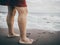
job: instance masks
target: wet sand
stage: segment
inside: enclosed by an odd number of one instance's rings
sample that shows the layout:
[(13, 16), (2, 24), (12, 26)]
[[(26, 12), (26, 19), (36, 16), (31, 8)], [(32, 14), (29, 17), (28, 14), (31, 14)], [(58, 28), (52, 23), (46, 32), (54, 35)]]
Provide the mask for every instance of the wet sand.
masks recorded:
[[(37, 29), (27, 29), (27, 35), (30, 39), (31, 38), (35, 40), (33, 43), (33, 44), (30, 45), (60, 45), (60, 31), (51, 32), (43, 30)], [(19, 37), (9, 38), (7, 37), (8, 33), (8, 29), (6, 28), (0, 28), (0, 45), (26, 45), (24, 44), (20, 44), (18, 43)], [(17, 29), (14, 30), (16, 31), (14, 32), (19, 33), (19, 30)], [(29, 45), (28, 43), (27, 45)]]

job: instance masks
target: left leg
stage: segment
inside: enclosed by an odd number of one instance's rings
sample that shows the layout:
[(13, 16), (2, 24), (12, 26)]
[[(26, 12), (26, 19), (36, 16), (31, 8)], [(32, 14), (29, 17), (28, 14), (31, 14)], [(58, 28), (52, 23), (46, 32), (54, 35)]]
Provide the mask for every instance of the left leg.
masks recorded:
[(13, 6), (8, 6), (8, 10), (7, 21), (8, 29), (9, 35), (8, 36), (10, 37), (17, 36), (14, 31), (14, 25), (13, 27), (14, 23), (14, 18), (16, 11), (15, 7)]

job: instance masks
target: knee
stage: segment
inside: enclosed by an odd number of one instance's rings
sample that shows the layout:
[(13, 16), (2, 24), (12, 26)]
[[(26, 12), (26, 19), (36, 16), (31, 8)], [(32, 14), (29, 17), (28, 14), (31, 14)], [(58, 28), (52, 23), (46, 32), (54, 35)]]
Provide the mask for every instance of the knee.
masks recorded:
[(19, 18), (21, 18), (25, 19), (27, 16), (27, 12), (28, 14), (27, 10), (20, 10), (19, 14)]
[(27, 10), (20, 10), (19, 13), (19, 15), (23, 15), (26, 16), (28, 12)]
[(27, 15), (28, 12), (27, 7), (18, 7), (17, 10), (20, 16), (21, 15)]

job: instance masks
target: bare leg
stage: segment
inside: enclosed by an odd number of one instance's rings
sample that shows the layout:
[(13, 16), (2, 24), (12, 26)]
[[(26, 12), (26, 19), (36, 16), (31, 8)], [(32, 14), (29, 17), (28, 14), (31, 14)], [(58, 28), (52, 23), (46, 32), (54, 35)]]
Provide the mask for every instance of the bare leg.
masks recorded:
[(27, 7), (16, 7), (17, 10), (19, 14), (18, 17), (18, 24), (20, 31), (20, 38), (19, 42), (21, 43), (21, 42), (25, 43), (29, 43), (28, 44), (33, 42), (34, 41), (26, 37), (26, 27), (27, 15)]
[(14, 18), (16, 11), (15, 7), (9, 6), (8, 5), (8, 10), (7, 21), (8, 29), (9, 35), (13, 36), (14, 35), (15, 36), (16, 35), (14, 31), (14, 25), (13, 27), (14, 23)]

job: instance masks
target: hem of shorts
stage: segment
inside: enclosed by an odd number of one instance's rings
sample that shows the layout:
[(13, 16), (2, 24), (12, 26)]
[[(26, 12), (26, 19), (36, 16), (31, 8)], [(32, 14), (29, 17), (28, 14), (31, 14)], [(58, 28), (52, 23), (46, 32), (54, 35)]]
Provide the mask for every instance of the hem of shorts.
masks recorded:
[(27, 5), (21, 6), (23, 5), (19, 6), (21, 5), (14, 6), (16, 5), (1, 5), (4, 6), (9, 6), (20, 7), (27, 7)]

